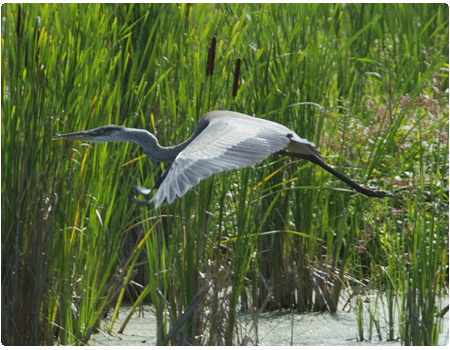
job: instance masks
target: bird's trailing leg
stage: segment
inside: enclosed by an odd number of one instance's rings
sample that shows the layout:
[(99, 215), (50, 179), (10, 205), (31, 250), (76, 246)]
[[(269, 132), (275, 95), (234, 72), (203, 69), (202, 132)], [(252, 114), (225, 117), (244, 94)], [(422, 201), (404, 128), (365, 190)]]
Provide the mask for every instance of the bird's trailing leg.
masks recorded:
[(381, 190), (376, 187), (372, 187), (364, 185), (360, 185), (337, 171), (328, 165), (321, 159), (315, 155), (300, 155), (292, 153), (286, 152), (279, 152), (286, 155), (293, 156), (298, 158), (307, 160), (317, 165), (318, 165), (338, 178), (357, 191), (369, 197), (380, 197), (378, 198), (387, 197), (392, 197), (394, 194)]

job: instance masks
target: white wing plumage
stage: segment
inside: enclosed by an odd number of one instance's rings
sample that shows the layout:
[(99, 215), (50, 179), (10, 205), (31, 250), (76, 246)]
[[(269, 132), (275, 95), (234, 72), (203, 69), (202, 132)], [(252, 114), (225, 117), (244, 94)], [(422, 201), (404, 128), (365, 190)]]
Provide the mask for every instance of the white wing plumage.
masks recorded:
[(180, 198), (190, 189), (196, 185), (203, 179), (221, 171), (251, 166), (261, 163), (266, 157), (287, 147), (293, 137), (309, 144), (314, 145), (308, 141), (300, 138), (288, 128), (282, 125), (265, 120), (248, 117), (244, 118), (230, 113), (229, 118), (212, 118), (206, 128), (178, 155), (168, 173), (152, 200), (156, 202), (156, 208), (166, 200), (170, 205), (176, 197)]

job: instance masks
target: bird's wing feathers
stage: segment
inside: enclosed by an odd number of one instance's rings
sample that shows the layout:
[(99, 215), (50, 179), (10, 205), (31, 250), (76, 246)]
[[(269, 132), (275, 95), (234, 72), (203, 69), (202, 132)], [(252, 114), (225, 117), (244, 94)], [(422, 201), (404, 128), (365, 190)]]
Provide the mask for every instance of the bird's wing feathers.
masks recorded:
[(152, 199), (157, 207), (166, 200), (170, 205), (176, 197), (180, 198), (191, 188), (198, 184), (201, 180), (221, 171), (251, 166), (258, 164), (271, 154), (286, 148), (291, 141), (292, 133), (289, 129), (279, 124), (273, 123), (268, 124), (260, 119), (256, 121), (227, 118), (226, 120), (212, 119), (209, 124), (176, 158), (169, 172)]

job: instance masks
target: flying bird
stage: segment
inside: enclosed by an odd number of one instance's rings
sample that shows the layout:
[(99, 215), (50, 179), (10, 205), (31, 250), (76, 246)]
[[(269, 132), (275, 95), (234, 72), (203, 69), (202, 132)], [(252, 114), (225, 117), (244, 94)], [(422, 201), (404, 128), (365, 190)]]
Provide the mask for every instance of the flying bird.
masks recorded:
[[(200, 119), (193, 134), (188, 140), (176, 146), (168, 147), (161, 146), (155, 136), (147, 130), (138, 129), (112, 125), (100, 127), (90, 130), (64, 134), (54, 136), (52, 140), (77, 140), (95, 142), (131, 142), (141, 146), (146, 156), (153, 161), (162, 162), (172, 162), (172, 166), (156, 186), (157, 190), (151, 201), (156, 201), (155, 209), (165, 201), (170, 205), (176, 197), (180, 198), (190, 189), (197, 185), (202, 180), (218, 172), (257, 165), (270, 155), (274, 154), (285, 155), (307, 160), (318, 165), (338, 178), (357, 191), (369, 197), (389, 197), (393, 194), (371, 187), (358, 184), (335, 170), (324, 162), (320, 152), (312, 142), (300, 137), (296, 133), (285, 126), (278, 123), (232, 111), (213, 111), (206, 114)], [(142, 194), (148, 194), (153, 190), (135, 186)]]

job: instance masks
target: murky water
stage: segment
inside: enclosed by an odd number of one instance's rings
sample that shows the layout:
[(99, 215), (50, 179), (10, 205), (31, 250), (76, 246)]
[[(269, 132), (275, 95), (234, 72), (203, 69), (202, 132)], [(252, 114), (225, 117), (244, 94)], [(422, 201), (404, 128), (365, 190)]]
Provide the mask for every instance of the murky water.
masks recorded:
[[(364, 339), (370, 339), (370, 328), (372, 328), (372, 341), (358, 341), (359, 335), (356, 315), (354, 311), (340, 311), (335, 314), (325, 313), (315, 313), (299, 314), (288, 311), (264, 312), (258, 320), (258, 329), (252, 328), (252, 322), (250, 314), (243, 314), (239, 315), (240, 328), (239, 337), (242, 341), (246, 333), (249, 337), (248, 345), (277, 346), (284, 345), (303, 346), (307, 345), (322, 346), (356, 345), (363, 346), (367, 345), (400, 346), (400, 341), (386, 341), (388, 330), (388, 324), (383, 316), (383, 312), (378, 312), (380, 334), (382, 339), (380, 340), (375, 326), (369, 327), (369, 317), (367, 311), (364, 315)], [(120, 308), (119, 320), (115, 323), (112, 334), (98, 333), (91, 338), (90, 345), (107, 346), (117, 346), (156, 345), (156, 317), (150, 307), (144, 307), (133, 315), (123, 333), (116, 334), (131, 309), (128, 305)], [(439, 345), (447, 345), (449, 341), (449, 315), (448, 312), (442, 320), (442, 326)], [(394, 335), (399, 336), (396, 329)]]

